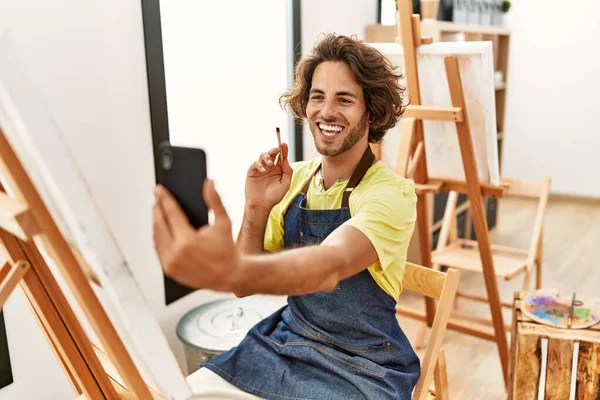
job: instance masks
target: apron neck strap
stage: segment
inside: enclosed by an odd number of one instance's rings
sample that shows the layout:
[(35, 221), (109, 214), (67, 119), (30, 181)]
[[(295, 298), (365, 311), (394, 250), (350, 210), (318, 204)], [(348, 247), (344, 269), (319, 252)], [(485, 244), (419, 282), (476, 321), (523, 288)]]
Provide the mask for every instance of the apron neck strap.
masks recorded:
[[(375, 157), (369, 145), (367, 147), (359, 163), (350, 178), (346, 188), (343, 194), (341, 207), (345, 208), (349, 207), (349, 199), (350, 195), (354, 189), (359, 183), (373, 163)], [(311, 181), (321, 166), (319, 165), (308, 179), (301, 192), (306, 195)]]
[(367, 147), (360, 161), (352, 175), (343, 194), (341, 207), (349, 207), (349, 199), (350, 195), (354, 189), (359, 183), (373, 163), (375, 157), (371, 149), (370, 145), (367, 144)]

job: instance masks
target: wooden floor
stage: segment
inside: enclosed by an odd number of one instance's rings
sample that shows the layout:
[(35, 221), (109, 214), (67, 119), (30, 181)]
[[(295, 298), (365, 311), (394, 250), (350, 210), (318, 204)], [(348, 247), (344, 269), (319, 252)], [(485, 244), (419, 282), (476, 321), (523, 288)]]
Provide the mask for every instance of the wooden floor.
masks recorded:
[[(563, 293), (571, 294), (575, 290), (580, 296), (596, 297), (600, 281), (600, 201), (595, 204), (562, 199), (550, 199), (546, 215), (544, 238), (543, 288), (555, 289)], [(443, 347), (446, 349), (450, 395), (451, 399), (483, 399), (487, 400), (506, 399), (506, 395), (496, 343), (448, 330)], [(531, 237), (536, 207), (536, 203), (525, 199), (502, 199), (500, 202), (499, 223), (493, 234), (493, 242), (527, 249)], [(480, 274), (461, 272), (461, 288), (470, 292), (485, 294), (483, 279)], [(510, 282), (498, 281), (502, 300), (506, 302), (512, 302), (512, 293), (520, 288), (522, 281), (520, 277)], [(400, 323), (410, 340), (414, 340), (419, 324), (411, 319), (400, 317)], [(463, 309), (473, 310), (483, 317), (489, 318), (489, 307), (485, 305), (473, 306), (473, 302), (461, 300), (458, 305)], [(422, 298), (408, 296), (405, 301), (412, 305), (419, 306), (423, 304)], [(503, 316), (505, 324), (511, 324), (511, 312), (507, 309)], [(510, 346), (510, 334), (506, 335)]]

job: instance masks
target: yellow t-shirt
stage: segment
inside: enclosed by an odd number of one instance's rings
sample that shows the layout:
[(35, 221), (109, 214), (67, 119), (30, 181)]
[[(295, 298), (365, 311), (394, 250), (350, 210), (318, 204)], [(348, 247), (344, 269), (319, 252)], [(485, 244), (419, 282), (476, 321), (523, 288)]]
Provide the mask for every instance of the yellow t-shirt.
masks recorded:
[[(381, 288), (394, 299), (397, 299), (402, 290), (402, 282), (408, 247), (414, 229), (416, 218), (416, 205), (417, 199), (413, 181), (400, 176), (387, 167), (382, 161), (377, 161), (366, 173), (349, 198), (350, 219), (343, 224), (352, 226), (359, 230), (372, 242), (379, 259), (367, 269)], [(301, 191), (306, 181), (320, 163), (320, 157), (311, 160), (292, 164), (293, 174), (290, 189), (279, 204), (272, 209), (267, 223), (264, 241), (264, 249), (273, 253), (284, 249), (284, 222), (285, 212), (293, 200)], [(349, 179), (338, 181), (325, 191), (318, 172), (310, 184), (307, 195), (307, 208), (312, 209), (340, 209), (343, 194)]]

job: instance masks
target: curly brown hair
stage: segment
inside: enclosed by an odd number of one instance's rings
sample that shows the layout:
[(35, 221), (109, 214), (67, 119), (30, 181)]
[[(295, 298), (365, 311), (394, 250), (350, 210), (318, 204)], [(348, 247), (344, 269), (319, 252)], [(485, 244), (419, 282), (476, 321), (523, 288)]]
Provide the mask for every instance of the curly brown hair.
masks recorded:
[(280, 103), (284, 109), (288, 110), (299, 122), (303, 123), (306, 117), (306, 112), (312, 81), (313, 74), (317, 66), (324, 61), (342, 61), (350, 68), (357, 83), (362, 87), (367, 110), (370, 114), (370, 125), (368, 139), (369, 143), (378, 143), (389, 129), (395, 126), (404, 112), (403, 95), (406, 89), (400, 85), (399, 80), (403, 76), (387, 58), (374, 48), (363, 43), (354, 37), (332, 34), (328, 34), (314, 45), (313, 51), (299, 62), (296, 69), (294, 86), (280, 97)]

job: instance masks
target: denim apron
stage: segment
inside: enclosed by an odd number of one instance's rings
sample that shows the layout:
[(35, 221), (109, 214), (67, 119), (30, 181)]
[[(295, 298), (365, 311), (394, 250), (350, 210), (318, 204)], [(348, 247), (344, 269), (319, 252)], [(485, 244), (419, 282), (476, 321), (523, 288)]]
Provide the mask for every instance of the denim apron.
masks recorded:
[[(398, 324), (395, 315), (395, 301), (378, 286), (367, 269), (340, 282), (333, 291), (288, 297), (288, 304), (254, 326), (238, 346), (208, 361), (204, 366), (241, 389), (267, 399), (312, 399), (319, 400), (342, 399), (346, 400), (363, 399), (385, 400), (390, 399), (409, 399), (420, 374), (420, 362), (408, 340)], [(309, 185), (318, 169), (310, 177), (285, 214), (284, 225), (284, 248), (290, 248), (321, 243), (327, 236), (351, 217), (348, 204), (350, 194), (373, 163), (374, 157), (369, 146), (349, 181), (343, 196), (341, 208), (330, 210), (312, 210), (306, 208), (306, 195)]]

